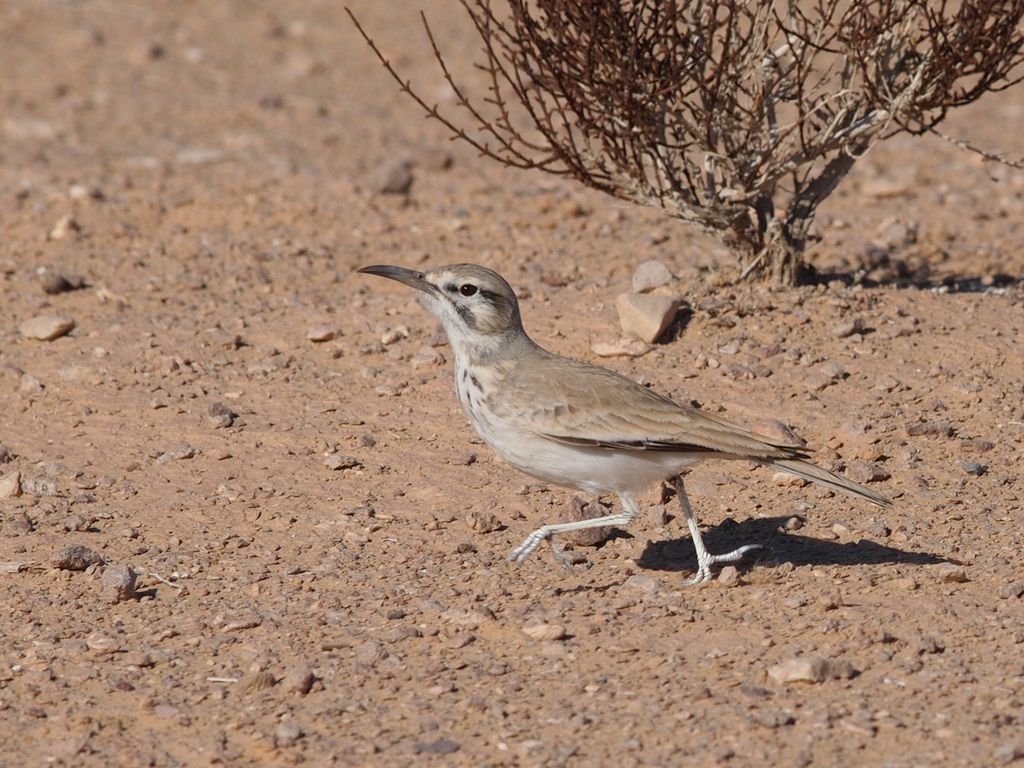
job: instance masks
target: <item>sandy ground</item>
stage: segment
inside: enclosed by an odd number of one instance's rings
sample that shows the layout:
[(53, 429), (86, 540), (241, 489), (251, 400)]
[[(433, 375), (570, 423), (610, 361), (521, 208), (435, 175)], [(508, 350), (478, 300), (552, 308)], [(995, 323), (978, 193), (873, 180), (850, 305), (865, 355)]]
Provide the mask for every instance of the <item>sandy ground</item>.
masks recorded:
[[(1024, 599), (1020, 465), (1024, 431), (1024, 175), (989, 166), (937, 139), (893, 141), (869, 155), (822, 212), (812, 263), (835, 279), (789, 291), (729, 286), (729, 255), (688, 228), (545, 176), (506, 172), (449, 143), (386, 79), (335, 2), (190, 2), (170, 4), (10, 0), (0, 11), (0, 479), (18, 476), (23, 495), (0, 500), (0, 764), (7, 766), (394, 765), (595, 766), (978, 766), (1019, 762), (1024, 754)], [(614, 300), (644, 258), (667, 263), (691, 312), (676, 338), (639, 358), (604, 362), (672, 396), (752, 426), (767, 418), (785, 422), (817, 449), (817, 457), (897, 500), (887, 512), (743, 465), (706, 464), (691, 475), (690, 492), (713, 550), (759, 541), (767, 548), (731, 583), (685, 588), (695, 556), (676, 508), (651, 488), (644, 517), (600, 547), (576, 547), (586, 562), (566, 573), (543, 551), (517, 568), (503, 558), (534, 526), (568, 517), (570, 493), (540, 486), (498, 461), (471, 432), (453, 394), (450, 355), (431, 320), (401, 287), (352, 273), (361, 264), (479, 262), (501, 270), (520, 292), (528, 331), (553, 351), (594, 360), (590, 344), (618, 337)], [(357, 2), (354, 7), (426, 93), (445, 96), (411, 6)], [(1024, 152), (1021, 88), (957, 114), (947, 131), (1018, 156)], [(472, 84), (473, 35), (450, 3), (424, 2), (459, 75)], [(74, 319), (73, 331), (48, 343), (22, 337), (23, 322), (47, 314)], [(408, 158), (415, 178), (408, 196), (376, 195), (382, 167)], [(779, 683), (777, 665), (810, 659), (822, 682)], [(119, 601), (116, 580), (128, 565), (138, 574), (138, 596)], [(82, 545), (104, 561), (76, 571), (67, 547)]]

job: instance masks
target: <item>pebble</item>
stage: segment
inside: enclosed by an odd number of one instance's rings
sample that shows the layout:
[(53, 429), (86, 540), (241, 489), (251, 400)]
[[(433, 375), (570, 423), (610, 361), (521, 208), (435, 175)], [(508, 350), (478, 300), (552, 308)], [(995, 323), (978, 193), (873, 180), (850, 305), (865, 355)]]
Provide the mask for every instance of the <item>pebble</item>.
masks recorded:
[(831, 335), (835, 338), (842, 339), (863, 331), (865, 327), (863, 320), (860, 318), (853, 318), (842, 321), (831, 328)]
[(40, 284), (44, 292), (49, 295), (54, 295), (80, 289), (85, 286), (85, 281), (82, 277), (67, 275), (61, 272), (49, 270), (45, 270), (40, 276)]
[(731, 587), (739, 586), (742, 582), (741, 576), (737, 568), (731, 565), (725, 565), (720, 571), (717, 580), (722, 586)]
[(543, 622), (526, 623), (522, 628), (522, 632), (532, 639), (543, 642), (565, 639), (566, 633), (564, 626), (557, 624), (551, 624)]
[(339, 470), (357, 468), (362, 467), (362, 463), (354, 457), (340, 454), (330, 454), (325, 457), (324, 462), (325, 467), (331, 470)]
[(846, 474), (849, 478), (859, 483), (867, 483), (884, 481), (890, 478), (890, 473), (877, 465), (859, 460), (856, 460), (848, 466)]
[(59, 495), (59, 485), (57, 479), (50, 477), (37, 477), (35, 478), (23, 478), (21, 484), (23, 492), (29, 495), (38, 497), (55, 496)]
[(281, 684), (284, 690), (296, 693), (300, 695), (307, 695), (316, 681), (316, 677), (308, 665), (300, 663), (289, 668), (286, 672)]
[(754, 431), (764, 436), (781, 445), (801, 447), (806, 445), (806, 441), (796, 434), (792, 428), (786, 423), (776, 419), (764, 419), (757, 422), (754, 426)]
[(14, 471), (0, 478), (0, 499), (18, 497), (22, 495), (21, 476), (19, 471)]
[(107, 602), (114, 604), (136, 598), (136, 574), (130, 566), (120, 565), (108, 567), (104, 570), (100, 583), (100, 590), (103, 597)]
[(214, 402), (209, 405), (207, 422), (214, 428), (224, 428), (232, 426), (238, 415), (231, 408), (220, 402)]
[(56, 222), (50, 231), (49, 236), (50, 240), (60, 240), (77, 233), (81, 231), (81, 227), (75, 219), (69, 215), (65, 215)]
[(38, 378), (26, 372), (22, 374), (19, 385), (19, 391), (29, 395), (43, 393), (44, 387)]
[(637, 267), (632, 276), (632, 288), (634, 292), (643, 293), (669, 284), (674, 277), (665, 264), (658, 260), (652, 259), (643, 262)]
[(320, 324), (312, 327), (306, 332), (306, 339), (315, 343), (321, 343), (333, 340), (338, 337), (339, 333), (335, 326), (324, 324)]
[(1024, 581), (1015, 581), (1006, 584), (1000, 590), (999, 595), (1002, 599), (1019, 598), (1024, 596)]
[(377, 642), (372, 640), (367, 640), (357, 647), (355, 654), (355, 661), (357, 665), (365, 667), (373, 666), (377, 662), (387, 658), (388, 654), (386, 650)]
[(644, 574), (633, 574), (622, 585), (623, 589), (629, 589), (634, 590), (648, 596), (655, 594), (659, 591), (661, 586), (659, 582), (651, 576)]
[(946, 438), (953, 436), (955, 430), (949, 421), (925, 421), (912, 424), (906, 427), (907, 434), (912, 437), (923, 436)]
[(637, 338), (621, 337), (611, 342), (594, 341), (591, 345), (591, 352), (600, 357), (640, 357), (652, 349), (651, 345)]
[(679, 308), (679, 300), (673, 297), (635, 293), (623, 293), (617, 297), (616, 304), (619, 317), (620, 326), (625, 333), (633, 335), (646, 343), (654, 343), (665, 331), (675, 318)]
[(46, 315), (32, 318), (21, 323), (19, 327), (19, 331), (23, 337), (41, 341), (52, 341), (70, 332), (76, 325), (75, 321), (69, 317), (57, 315)]
[(472, 510), (466, 515), (465, 520), (466, 524), (472, 529), (480, 533), (488, 533), (496, 531), (502, 527), (502, 523), (494, 514), (482, 511)]
[(282, 722), (275, 728), (273, 740), (276, 747), (281, 748), (285, 748), (292, 747), (304, 734), (301, 728), (296, 724), (292, 722)]
[(389, 329), (383, 333), (380, 340), (382, 345), (386, 347), (408, 337), (410, 332), (408, 328), (404, 325), (400, 325), (393, 328)]
[(935, 570), (939, 582), (944, 583), (965, 583), (969, 580), (964, 567), (955, 563), (948, 562), (939, 564)]
[(195, 448), (184, 442), (181, 442), (176, 444), (169, 449), (158, 455), (157, 460), (157, 464), (164, 464), (176, 460), (192, 459), (196, 454)]
[(100, 555), (84, 545), (71, 545), (62, 549), (51, 559), (50, 564), (56, 569), (75, 571), (83, 571), (93, 565), (101, 564), (104, 560)]
[(31, 519), (25, 511), (21, 510), (16, 510), (5, 522), (5, 530), (15, 535), (31, 533), (34, 529), (34, 525)]
[(120, 650), (120, 645), (116, 639), (98, 632), (94, 632), (89, 635), (85, 641), (87, 648), (97, 653), (106, 654), (112, 654)]
[(378, 168), (372, 182), (372, 190), (377, 194), (398, 195), (405, 195), (409, 193), (414, 182), (413, 165), (408, 159), (402, 158), (401, 159), (384, 161)]
[(447, 755), (455, 753), (461, 749), (460, 744), (447, 738), (440, 738), (436, 740), (428, 742), (418, 742), (413, 745), (413, 750), (416, 754), (439, 755)]
[(777, 683), (784, 684), (798, 682), (819, 683), (831, 679), (848, 679), (854, 676), (855, 672), (850, 662), (845, 660), (831, 660), (816, 656), (810, 656), (790, 659), (770, 667), (767, 672), (769, 678)]
[(804, 479), (786, 472), (775, 472), (772, 476), (772, 480), (775, 485), (784, 486), (805, 487), (808, 483)]
[(988, 468), (987, 465), (974, 461), (962, 460), (957, 462), (966, 473), (975, 476), (980, 476), (986, 473)]
[(446, 360), (443, 354), (429, 345), (422, 345), (410, 361), (413, 366), (418, 368), (429, 367), (433, 367), (445, 364)]
[[(613, 528), (606, 526), (589, 528), (568, 532), (562, 536), (564, 540), (578, 546), (597, 546), (606, 541), (611, 534)], [(608, 515), (610, 510), (598, 501), (588, 502), (579, 496), (572, 496), (570, 519), (574, 521), (587, 520)]]
[(804, 384), (807, 388), (813, 391), (820, 391), (833, 384), (844, 376), (843, 368), (834, 363), (826, 363), (821, 366), (808, 371), (803, 378)]

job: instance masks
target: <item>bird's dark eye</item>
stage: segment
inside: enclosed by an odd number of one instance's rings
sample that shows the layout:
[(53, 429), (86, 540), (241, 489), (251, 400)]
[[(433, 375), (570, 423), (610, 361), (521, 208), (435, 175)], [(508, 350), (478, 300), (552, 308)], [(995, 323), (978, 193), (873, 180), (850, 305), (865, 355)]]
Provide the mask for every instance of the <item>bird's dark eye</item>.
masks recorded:
[(460, 286), (459, 290), (462, 295), (467, 297), (472, 296), (476, 294), (478, 290), (476, 286), (472, 284), (467, 283)]

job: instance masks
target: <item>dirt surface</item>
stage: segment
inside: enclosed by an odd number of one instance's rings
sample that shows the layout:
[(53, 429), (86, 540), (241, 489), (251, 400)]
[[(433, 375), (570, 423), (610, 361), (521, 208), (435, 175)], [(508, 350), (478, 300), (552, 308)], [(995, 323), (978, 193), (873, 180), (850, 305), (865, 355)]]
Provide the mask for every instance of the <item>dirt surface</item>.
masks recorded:
[[(812, 263), (832, 280), (783, 292), (729, 284), (735, 268), (722, 248), (680, 225), (545, 176), (505, 172), (452, 145), (401, 96), (360, 43), (337, 2), (191, 2), (162, 4), (9, 0), (0, 9), (0, 492), (22, 494), (0, 499), (0, 765), (153, 766), (213, 765), (998, 766), (1024, 757), (1024, 544), (1019, 467), (1024, 436), (1024, 175), (986, 165), (938, 139), (898, 139), (872, 152), (822, 211)], [(503, 558), (535, 526), (571, 516), (570, 492), (542, 487), (495, 459), (457, 410), (449, 351), (404, 287), (352, 273), (358, 265), (480, 262), (503, 272), (520, 292), (528, 331), (550, 350), (594, 360), (590, 345), (619, 337), (614, 305), (638, 263), (653, 257), (667, 264), (690, 311), (674, 339), (639, 357), (603, 361), (667, 394), (752, 426), (771, 418), (789, 425), (817, 449), (817, 458), (897, 500), (887, 512), (741, 464), (705, 464), (690, 476), (691, 495), (713, 552), (758, 541), (766, 550), (723, 582), (687, 589), (695, 555), (676, 507), (654, 488), (642, 500), (650, 513), (600, 547), (576, 547), (587, 561), (567, 573), (543, 550), (517, 568)], [(450, 103), (410, 5), (352, 3), (423, 92)], [(954, 116), (947, 132), (1013, 154), (1024, 155), (1024, 91), (1018, 88)], [(467, 58), (476, 45), (452, 2), (423, 2), (460, 79), (481, 85)], [(73, 319), (74, 329), (50, 342), (25, 338), (23, 323), (47, 315)], [(399, 184), (412, 172), (409, 194), (377, 194), (384, 181)]]

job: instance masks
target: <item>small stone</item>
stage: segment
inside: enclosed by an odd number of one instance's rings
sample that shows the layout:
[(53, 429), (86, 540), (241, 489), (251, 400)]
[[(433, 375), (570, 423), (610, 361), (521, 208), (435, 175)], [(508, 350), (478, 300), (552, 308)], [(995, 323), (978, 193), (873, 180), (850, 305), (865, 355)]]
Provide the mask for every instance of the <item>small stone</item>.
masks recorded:
[(83, 278), (76, 276), (69, 276), (57, 271), (47, 270), (40, 275), (40, 284), (44, 292), (49, 295), (54, 295), (79, 289), (85, 286), (85, 282)]
[(274, 732), (274, 745), (279, 748), (288, 748), (294, 746), (297, 741), (304, 735), (302, 729), (295, 723), (289, 721), (280, 723), (276, 728)]
[(19, 384), (19, 391), (27, 395), (33, 395), (43, 393), (44, 387), (38, 378), (27, 372), (22, 374)]
[(51, 560), (51, 565), (56, 569), (75, 571), (83, 571), (93, 565), (97, 565), (103, 563), (103, 558), (98, 554), (84, 545), (70, 545), (60, 550)]
[(653, 343), (662, 335), (675, 318), (679, 308), (679, 300), (673, 297), (635, 293), (623, 293), (617, 297), (616, 303), (621, 328), (624, 332), (635, 336), (644, 342)]
[[(562, 535), (563, 539), (577, 546), (597, 546), (606, 541), (611, 534), (612, 528), (608, 526), (592, 527), (569, 532)], [(575, 522), (592, 519), (598, 517), (603, 517), (609, 514), (609, 509), (598, 501), (588, 502), (579, 496), (573, 496), (571, 503), (571, 520)]]
[(180, 442), (158, 455), (157, 460), (157, 464), (164, 464), (176, 460), (182, 460), (194, 458), (196, 452), (195, 448), (184, 442)]
[(784, 422), (776, 419), (764, 419), (754, 424), (754, 431), (770, 439), (772, 443), (793, 447), (802, 447), (806, 445), (806, 441), (796, 434), (790, 426)]
[(768, 668), (767, 676), (776, 683), (785, 684), (799, 682), (821, 683), (828, 678), (828, 665), (826, 659), (819, 657), (792, 658)]
[(438, 755), (448, 755), (459, 751), (461, 747), (459, 743), (446, 738), (440, 738), (436, 740), (428, 742), (418, 742), (413, 745), (413, 750), (415, 754)]
[(786, 472), (775, 472), (772, 476), (772, 480), (775, 485), (782, 486), (787, 486), (802, 487), (808, 484), (804, 479)]
[(20, 482), (21, 478), (20, 472), (14, 471), (0, 478), (0, 499), (18, 497), (22, 495), (23, 490)]
[(907, 434), (912, 437), (923, 436), (946, 438), (953, 436), (955, 430), (949, 421), (924, 421), (908, 425), (906, 429)]
[(543, 642), (565, 639), (566, 631), (562, 625), (542, 622), (527, 623), (522, 629), (522, 632), (532, 639)]
[(862, 318), (851, 318), (842, 321), (831, 328), (831, 335), (835, 338), (842, 339), (863, 331), (865, 327)]
[(429, 345), (422, 345), (410, 361), (413, 366), (418, 368), (427, 367), (434, 367), (442, 365), (446, 362), (444, 355)]
[(408, 338), (410, 332), (408, 328), (402, 324), (393, 328), (389, 329), (383, 333), (380, 340), (382, 345), (386, 347), (391, 345), (402, 339)]
[(651, 345), (639, 339), (630, 337), (622, 337), (611, 342), (594, 341), (591, 345), (591, 349), (594, 354), (600, 357), (640, 357), (652, 349)]
[(799, 682), (819, 683), (829, 679), (848, 679), (853, 677), (856, 673), (851, 663), (845, 660), (831, 660), (815, 656), (809, 656), (786, 660), (769, 668), (767, 672), (769, 678), (777, 683), (784, 684)]
[(35, 478), (23, 478), (21, 484), (23, 492), (29, 495), (38, 497), (55, 496), (59, 495), (59, 485), (57, 479), (50, 477), (37, 477)]
[(502, 523), (494, 514), (487, 512), (472, 510), (465, 516), (465, 522), (471, 529), (484, 534), (500, 530)]
[(877, 465), (859, 460), (856, 460), (849, 465), (846, 473), (848, 477), (858, 483), (862, 484), (883, 481), (889, 479), (890, 475), (887, 471)]
[(1007, 584), (1000, 589), (999, 596), (1003, 599), (1019, 598), (1024, 596), (1024, 581), (1015, 581)]
[(831, 366), (822, 365), (807, 372), (803, 377), (803, 382), (805, 386), (812, 391), (820, 391), (833, 384), (841, 377), (841, 373), (836, 376), (835, 369)]
[(719, 572), (717, 580), (722, 586), (731, 587), (739, 586), (742, 580), (738, 570), (735, 566), (729, 565), (725, 565)]
[(25, 511), (18, 510), (5, 520), (5, 529), (12, 534), (17, 535), (31, 533), (34, 529), (34, 525), (31, 519)]
[(1024, 757), (1024, 740), (1008, 743), (1001, 746), (994, 751), (993, 755), (1000, 764), (1007, 765), (1015, 762)]
[(60, 240), (77, 233), (81, 231), (81, 227), (75, 219), (69, 215), (65, 215), (58, 220), (50, 231), (49, 236), (50, 240)]
[(355, 660), (357, 665), (365, 667), (372, 666), (383, 659), (387, 658), (388, 654), (378, 642), (372, 640), (368, 640), (359, 645), (355, 652)]
[(215, 428), (224, 428), (232, 426), (238, 415), (231, 408), (220, 402), (214, 402), (209, 405), (208, 410), (208, 422)]
[(794, 531), (799, 530), (804, 526), (804, 522), (799, 516), (791, 516), (784, 522), (784, 529), (787, 531)]
[(962, 469), (968, 474), (975, 476), (980, 476), (986, 473), (988, 468), (987, 465), (974, 461), (966, 461), (962, 460), (958, 462)]
[(632, 277), (632, 288), (634, 292), (643, 293), (669, 284), (673, 278), (672, 273), (660, 260), (652, 259), (642, 262), (636, 269)]
[(97, 653), (104, 654), (112, 654), (120, 650), (120, 645), (116, 639), (98, 632), (94, 632), (87, 637), (85, 642), (88, 649)]
[(646, 596), (650, 596), (657, 593), (660, 589), (661, 584), (654, 578), (645, 574), (633, 574), (622, 585), (623, 589), (630, 589), (641, 593)]
[(325, 467), (331, 470), (339, 470), (357, 468), (362, 468), (362, 463), (354, 457), (340, 454), (330, 454), (325, 457), (324, 462)]
[(106, 601), (114, 604), (136, 598), (136, 574), (130, 566), (121, 565), (105, 568), (100, 583), (101, 594)]
[(70, 332), (76, 325), (75, 321), (68, 317), (56, 315), (47, 315), (45, 316), (38, 316), (25, 321), (19, 326), (19, 331), (23, 337), (41, 341), (52, 341)]
[(257, 671), (243, 677), (239, 685), (240, 690), (247, 692), (257, 692), (269, 689), (277, 684), (277, 679), (273, 674), (268, 671)]
[(937, 565), (936, 574), (940, 583), (967, 583), (968, 577), (964, 567), (955, 563), (947, 563)]
[(288, 669), (282, 681), (282, 688), (287, 691), (293, 692), (302, 695), (308, 694), (316, 681), (316, 676), (307, 665), (300, 663)]
[(372, 182), (372, 188), (375, 193), (391, 195), (405, 195), (409, 193), (414, 182), (413, 165), (408, 159), (402, 158), (397, 160), (386, 161), (379, 166)]
[(335, 326), (326, 324), (319, 324), (310, 328), (306, 334), (306, 339), (315, 343), (321, 343), (334, 340), (339, 334)]
[(121, 662), (126, 666), (133, 667), (146, 668), (153, 667), (156, 663), (151, 654), (145, 651), (137, 650), (128, 650), (121, 658)]

